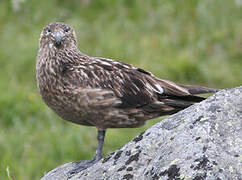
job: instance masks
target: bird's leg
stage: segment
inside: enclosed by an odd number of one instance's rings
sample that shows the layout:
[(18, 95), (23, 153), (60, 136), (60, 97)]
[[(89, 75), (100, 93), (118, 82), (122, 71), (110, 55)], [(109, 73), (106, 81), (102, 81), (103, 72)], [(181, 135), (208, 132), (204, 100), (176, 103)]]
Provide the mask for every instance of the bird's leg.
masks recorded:
[(102, 152), (105, 135), (106, 130), (105, 132), (105, 130), (98, 130), (97, 141), (98, 139), (98, 146), (96, 152), (96, 153), (93, 159), (97, 162), (98, 161), (101, 159), (102, 159)]
[(74, 169), (70, 170), (68, 173), (69, 175), (73, 175), (93, 165), (98, 162), (98, 161), (102, 159), (102, 150), (105, 136), (105, 132), (107, 131), (104, 130), (98, 130), (97, 141), (98, 139), (98, 146), (95, 154), (93, 158), (86, 160), (75, 162), (75, 166)]

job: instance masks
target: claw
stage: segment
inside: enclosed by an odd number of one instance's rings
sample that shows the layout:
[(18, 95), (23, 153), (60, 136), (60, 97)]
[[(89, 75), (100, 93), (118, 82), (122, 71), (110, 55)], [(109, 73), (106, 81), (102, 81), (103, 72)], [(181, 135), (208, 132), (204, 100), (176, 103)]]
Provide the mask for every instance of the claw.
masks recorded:
[(74, 176), (73, 175), (78, 173), (85, 169), (86, 169), (92, 166), (97, 163), (100, 159), (97, 159), (96, 156), (94, 158), (86, 160), (80, 161), (75, 162), (75, 167), (67, 173), (68, 177)]

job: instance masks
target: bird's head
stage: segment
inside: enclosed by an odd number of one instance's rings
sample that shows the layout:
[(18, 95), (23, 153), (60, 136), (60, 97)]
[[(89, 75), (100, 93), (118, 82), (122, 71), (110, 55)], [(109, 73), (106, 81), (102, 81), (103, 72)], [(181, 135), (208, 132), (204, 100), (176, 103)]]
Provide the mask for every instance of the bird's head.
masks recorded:
[(46, 27), (43, 28), (40, 38), (40, 45), (39, 43), (40, 48), (44, 48), (45, 47), (57, 50), (65, 48), (68, 48), (77, 47), (77, 43), (75, 33), (73, 29), (69, 26), (63, 23), (57, 22), (56, 22), (48, 24)]

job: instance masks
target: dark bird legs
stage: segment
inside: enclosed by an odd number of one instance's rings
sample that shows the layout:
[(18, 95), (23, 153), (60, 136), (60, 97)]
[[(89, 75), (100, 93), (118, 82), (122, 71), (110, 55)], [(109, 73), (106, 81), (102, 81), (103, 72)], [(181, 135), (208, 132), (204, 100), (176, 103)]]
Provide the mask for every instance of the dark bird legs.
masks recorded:
[(103, 146), (105, 135), (106, 130), (98, 130), (97, 141), (98, 139), (98, 145), (95, 156), (94, 155), (94, 160), (95, 158), (98, 162), (101, 158), (102, 160), (102, 152)]
[(68, 174), (71, 175), (75, 174), (93, 165), (98, 162), (98, 161), (102, 159), (102, 152), (103, 146), (105, 135), (106, 130), (98, 130), (97, 141), (98, 139), (98, 146), (95, 154), (93, 158), (87, 160), (83, 160), (81, 161), (75, 162), (75, 168), (69, 171)]

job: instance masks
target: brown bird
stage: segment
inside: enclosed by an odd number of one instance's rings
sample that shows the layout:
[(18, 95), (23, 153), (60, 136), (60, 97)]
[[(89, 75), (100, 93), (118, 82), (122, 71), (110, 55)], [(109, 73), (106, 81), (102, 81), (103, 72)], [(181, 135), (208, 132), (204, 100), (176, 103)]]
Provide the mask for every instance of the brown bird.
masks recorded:
[(181, 85), (167, 80), (163, 80), (156, 77), (149, 72), (137, 67), (115, 60), (97, 57), (92, 57), (84, 54), (79, 51), (77, 45), (77, 41), (74, 30), (69, 26), (63, 23), (55, 22), (46, 26), (42, 31), (40, 38), (36, 67), (36, 76), (39, 91), (43, 99), (48, 106), (61, 117), (65, 120), (82, 125), (96, 127), (98, 131), (98, 147), (95, 155), (91, 160), (80, 161), (75, 164), (78, 166), (69, 173), (74, 173), (86, 168), (99, 161), (102, 157), (102, 148), (104, 140), (105, 132), (107, 128), (133, 128), (141, 126), (148, 120), (165, 115), (173, 114), (205, 99), (205, 98), (194, 95), (199, 94), (217, 92), (215, 89), (197, 86)]

